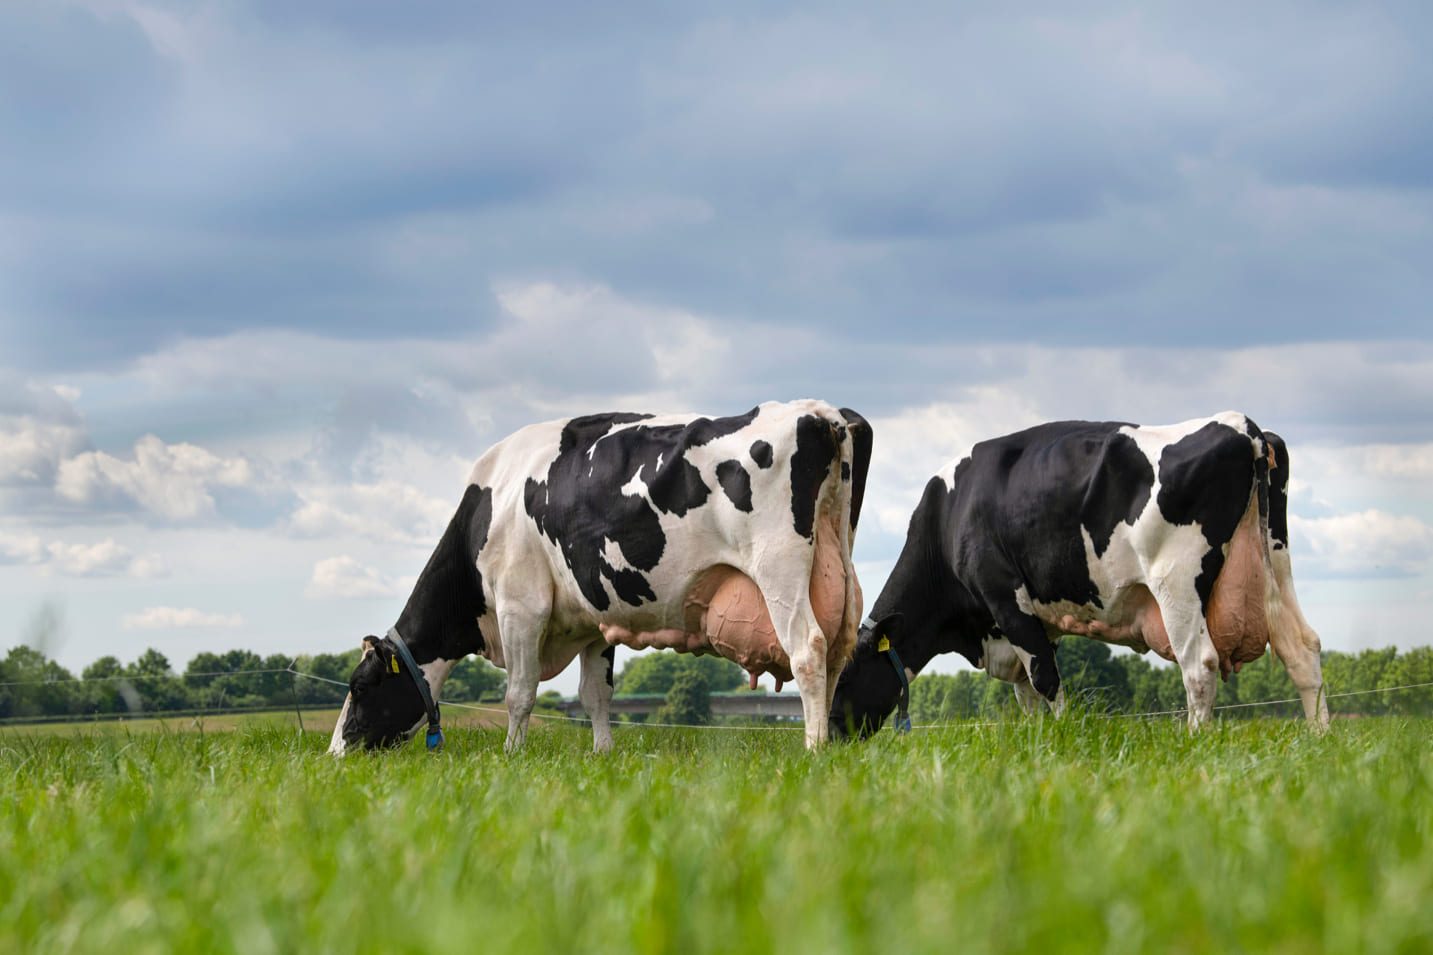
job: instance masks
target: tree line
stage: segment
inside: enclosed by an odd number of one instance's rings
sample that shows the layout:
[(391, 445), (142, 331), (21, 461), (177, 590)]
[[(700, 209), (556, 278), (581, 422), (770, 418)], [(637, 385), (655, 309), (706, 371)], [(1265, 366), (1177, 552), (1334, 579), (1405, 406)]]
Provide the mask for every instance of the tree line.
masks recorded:
[[(175, 670), (164, 655), (151, 647), (129, 664), (107, 655), (88, 665), (77, 675), (30, 646), (14, 646), (0, 662), (0, 719), (35, 719), (96, 716), (111, 714), (250, 709), (301, 706), (342, 705), (348, 681), (362, 650), (331, 654), (263, 656), (243, 649), (221, 653), (203, 652), (192, 658), (182, 672)], [(456, 664), (444, 687), (443, 698), (458, 702), (500, 701), (505, 681), (501, 672), (480, 658), (470, 657)], [(288, 672), (289, 668), (338, 683), (307, 679)]]
[[(38, 650), (24, 645), (12, 648), (0, 663), (0, 719), (47, 719), (121, 714), (340, 705), (361, 650), (332, 654), (262, 656), (247, 650), (199, 653), (179, 672), (160, 651), (150, 648), (129, 664), (107, 655), (74, 674)], [(1149, 713), (1182, 709), (1186, 698), (1179, 669), (1130, 654), (1114, 654), (1108, 645), (1088, 639), (1065, 639), (1059, 645), (1057, 657), (1067, 696), (1081, 706), (1111, 713)], [(1398, 652), (1394, 647), (1353, 653), (1326, 650), (1322, 656), (1327, 693), (1361, 693), (1332, 700), (1331, 709), (1338, 714), (1433, 714), (1433, 685), (1394, 692), (1371, 692), (1415, 684), (1433, 684), (1433, 646)], [(707, 722), (710, 718), (707, 694), (742, 689), (748, 677), (739, 667), (721, 658), (662, 652), (642, 654), (628, 661), (614, 681), (617, 694), (668, 696), (667, 708), (655, 718), (659, 722)], [(1016, 706), (1010, 686), (979, 671), (918, 676), (911, 686), (911, 716), (916, 723), (999, 716)], [(1279, 663), (1268, 653), (1219, 685), (1216, 706), (1295, 699), (1298, 694)], [(468, 657), (455, 666), (443, 689), (443, 698), (456, 702), (500, 702), (506, 685), (503, 673), (479, 657)], [(1229, 715), (1298, 715), (1303, 711), (1297, 702), (1224, 711)], [(296, 677), (289, 669), (338, 682), (334, 683)]]
[[(1056, 654), (1066, 696), (1081, 706), (1101, 712), (1136, 714), (1182, 710), (1187, 704), (1180, 669), (1171, 665), (1154, 665), (1145, 657), (1126, 653), (1115, 654), (1107, 644), (1085, 638), (1062, 639)], [(1329, 700), (1333, 714), (1384, 715), (1433, 715), (1433, 685), (1393, 692), (1372, 692), (1416, 684), (1433, 684), (1433, 647), (1421, 647), (1400, 653), (1393, 647), (1359, 652), (1324, 651), (1321, 658), (1327, 694), (1361, 693)], [(926, 674), (912, 682), (910, 712), (914, 723), (929, 723), (957, 719), (998, 717), (1016, 706), (1011, 687), (978, 671), (953, 674)], [(1216, 707), (1297, 699), (1298, 693), (1272, 652), (1268, 653), (1219, 684)], [(1295, 702), (1224, 710), (1225, 716), (1302, 715), (1302, 705)]]

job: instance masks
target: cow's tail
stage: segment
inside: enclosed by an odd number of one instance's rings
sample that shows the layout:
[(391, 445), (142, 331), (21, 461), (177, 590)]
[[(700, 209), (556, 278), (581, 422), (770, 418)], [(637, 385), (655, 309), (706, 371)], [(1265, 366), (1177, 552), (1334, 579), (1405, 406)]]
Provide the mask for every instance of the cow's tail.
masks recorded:
[(822, 506), (836, 510), (837, 529), (844, 581), (844, 600), (842, 620), (834, 646), (828, 647), (828, 670), (833, 680), (844, 666), (854, 649), (856, 635), (863, 610), (863, 600), (852, 557), (855, 533), (863, 500), (873, 441), (872, 429), (864, 417), (852, 410), (844, 408), (827, 418), (836, 452), (821, 493)]
[(1274, 499), (1273, 476), (1276, 466), (1274, 444), (1270, 439), (1270, 433), (1263, 431), (1250, 419), (1247, 428), (1250, 435), (1253, 452), (1254, 487), (1251, 492), (1257, 502), (1259, 538), (1264, 587), (1263, 609), (1268, 632), (1272, 634), (1282, 624), (1283, 604), (1272, 559), (1273, 543), (1271, 531), (1276, 503)]

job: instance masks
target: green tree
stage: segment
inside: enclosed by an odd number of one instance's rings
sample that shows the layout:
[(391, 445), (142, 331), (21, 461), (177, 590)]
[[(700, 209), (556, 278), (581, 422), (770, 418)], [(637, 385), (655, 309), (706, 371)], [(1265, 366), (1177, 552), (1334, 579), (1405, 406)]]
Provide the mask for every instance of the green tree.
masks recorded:
[(626, 695), (649, 694), (667, 694), (682, 673), (693, 672), (701, 674), (711, 692), (723, 692), (738, 689), (746, 683), (746, 674), (739, 666), (719, 656), (683, 654), (668, 650), (641, 654), (627, 662), (615, 681), (615, 692)]
[(655, 722), (688, 725), (708, 725), (711, 720), (710, 689), (704, 674), (696, 669), (689, 669), (678, 674), (667, 693), (665, 702), (654, 717)]
[(126, 695), (133, 697), (134, 690), (123, 681), (124, 667), (116, 657), (108, 655), (93, 662), (82, 671), (81, 678), (92, 682), (82, 685), (83, 712), (92, 713), (117, 713), (127, 711)]
[(166, 657), (155, 648), (147, 648), (136, 661), (125, 668), (125, 675), (132, 678), (134, 689), (143, 710), (156, 711), (185, 709), (194, 705), (195, 701), (182, 682), (174, 674)]
[[(331, 654), (301, 655), (293, 661), (294, 670), (323, 678), (318, 680), (298, 678), (297, 687), (299, 700), (304, 703), (341, 703), (346, 695), (348, 681), (361, 656), (361, 648), (356, 648), (343, 653)], [(336, 683), (323, 682), (326, 680), (336, 681)]]
[(482, 657), (471, 655), (456, 663), (445, 682), (442, 694), (443, 698), (459, 702), (475, 702), (500, 699), (504, 691), (506, 681), (503, 673)]
[(1382, 674), (1377, 688), (1408, 687), (1413, 688), (1377, 695), (1384, 698), (1384, 711), (1402, 715), (1424, 715), (1433, 713), (1433, 685), (1417, 686), (1421, 684), (1433, 684), (1433, 647), (1424, 646), (1410, 650), (1400, 655)]
[(1128, 711), (1131, 705), (1133, 696), (1128, 672), (1125, 667), (1115, 661), (1109, 645), (1097, 640), (1080, 637), (1068, 637), (1061, 640), (1057, 648), (1057, 663), (1067, 701), (1074, 703), (1081, 702), (1101, 710)]
[(8, 698), (4, 701), (6, 709), (5, 716), (26, 717), (61, 715), (80, 711), (71, 673), (40, 651), (29, 646), (20, 645), (10, 649), (4, 661), (4, 681), (18, 684), (8, 687)]

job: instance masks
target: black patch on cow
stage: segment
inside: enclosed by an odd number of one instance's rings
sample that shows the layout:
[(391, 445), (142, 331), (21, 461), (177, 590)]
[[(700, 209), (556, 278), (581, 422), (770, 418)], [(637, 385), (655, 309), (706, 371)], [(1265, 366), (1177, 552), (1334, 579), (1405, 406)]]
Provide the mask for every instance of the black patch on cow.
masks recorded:
[(831, 423), (819, 416), (807, 414), (798, 419), (796, 427), (796, 449), (791, 459), (792, 499), (793, 524), (797, 533), (809, 540), (813, 539), (815, 509), (820, 489), (838, 452), (838, 447)]
[(603, 650), (601, 655), (605, 661), (606, 665), (605, 679), (608, 686), (613, 688), (614, 684), (615, 652), (616, 645), (610, 645)]
[(645, 576), (638, 571), (631, 568), (613, 569), (603, 558), (602, 566), (612, 584), (614, 591), (623, 602), (633, 606), (639, 606), (645, 601), (656, 601), (656, 596)]
[(417, 662), (421, 664), (438, 658), (454, 660), (485, 649), (476, 621), (486, 613), (482, 576), (477, 565), (478, 556), (487, 541), (492, 515), (492, 490), (475, 484), (468, 486), (452, 519), (420, 575), (396, 625)]
[(1273, 451), (1274, 465), (1268, 476), (1268, 526), (1273, 550), (1280, 550), (1288, 547), (1287, 488), (1290, 477), (1290, 460), (1286, 444), (1280, 436), (1266, 430), (1262, 435)]
[[(1123, 422), (1053, 422), (975, 445), (970, 458), (958, 465), (954, 478), (958, 532), (963, 545), (960, 572), (970, 580), (973, 591), (996, 607), (1011, 599), (1015, 589), (1024, 584), (1031, 599), (1044, 603), (1063, 601), (1102, 607), (1101, 597), (1089, 573), (1082, 528), (1088, 528), (1097, 545), (1107, 548), (1115, 525), (1136, 516), (1148, 498), (1152, 470), (1129, 438), (1120, 434)], [(1120, 474), (1118, 467), (1135, 467), (1132, 474)]]
[(1166, 447), (1160, 456), (1159, 469), (1160, 490), (1157, 501), (1161, 514), (1173, 525), (1199, 524), (1210, 547), (1202, 562), (1201, 572), (1195, 581), (1202, 608), (1207, 610), (1209, 597), (1225, 559), (1224, 551), (1247, 507), (1256, 479), (1254, 451), (1248, 435), (1218, 422), (1211, 422), (1172, 445)]
[(750, 476), (740, 462), (735, 460), (727, 460), (718, 464), (716, 472), (719, 483), (727, 497), (738, 510), (750, 513), (753, 508), (751, 482)]
[(760, 469), (765, 469), (771, 467), (773, 460), (773, 450), (771, 445), (763, 440), (757, 440), (752, 445), (749, 452), (752, 459)]
[[(873, 430), (867, 420), (857, 412), (849, 408), (840, 408), (840, 412), (847, 422), (852, 441), (852, 471), (851, 512), (850, 525), (853, 530), (857, 527), (862, 506), (873, 446)], [(843, 461), (843, 478), (845, 473)]]
[(842, 460), (841, 465), (841, 480), (845, 482), (850, 480), (851, 472), (850, 466), (848, 462)]
[(1092, 469), (1081, 509), (1081, 521), (1091, 536), (1095, 555), (1100, 558), (1109, 547), (1115, 527), (1122, 522), (1132, 526), (1148, 504), (1154, 481), (1153, 465), (1131, 437), (1118, 431), (1105, 436), (1101, 447), (1090, 446), (1091, 454), (1099, 457)]
[[(525, 486), (525, 509), (540, 531), (558, 546), (577, 586), (594, 608), (607, 610), (611, 602), (601, 580), (607, 579), (620, 600), (634, 607), (656, 598), (645, 575), (660, 562), (666, 544), (658, 514), (682, 516), (707, 502), (710, 492), (697, 467), (685, 459), (686, 451), (743, 429), (756, 418), (759, 408), (742, 415), (715, 419), (699, 418), (684, 424), (652, 426), (636, 424), (650, 415), (618, 414), (590, 415), (571, 419), (563, 428), (557, 456), (543, 481), (528, 479)], [(616, 543), (628, 567), (618, 569), (608, 563), (603, 550), (608, 539)], [(621, 491), (638, 474), (652, 501)], [(617, 425), (632, 425), (613, 431)]]

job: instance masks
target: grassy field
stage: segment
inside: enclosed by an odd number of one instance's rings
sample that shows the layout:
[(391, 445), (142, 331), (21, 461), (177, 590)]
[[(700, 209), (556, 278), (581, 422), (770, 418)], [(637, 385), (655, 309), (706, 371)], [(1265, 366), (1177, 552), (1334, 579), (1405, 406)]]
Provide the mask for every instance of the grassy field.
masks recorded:
[(613, 755), (593, 758), (584, 728), (542, 728), (519, 756), (503, 757), (498, 730), (454, 729), (441, 756), (420, 749), (334, 761), (323, 754), (327, 734), (265, 724), (225, 734), (182, 732), (0, 736), (0, 952), (599, 952), (1088, 951), (1433, 952), (1433, 721), (1344, 720), (1322, 739), (1287, 721), (1226, 722), (1192, 739), (1174, 722), (1076, 720), (952, 727), (806, 755), (798, 733), (622, 729)]
[[(134, 735), (144, 733), (197, 733), (245, 731), (267, 728), (292, 731), (298, 729), (300, 717), (292, 710), (270, 710), (256, 713), (220, 712), (212, 715), (146, 716), (121, 719), (105, 719), (47, 722), (19, 722), (0, 726), (0, 744), (9, 736), (36, 735), (66, 736), (87, 735)], [(445, 727), (477, 727), (506, 726), (506, 716), (499, 704), (485, 705), (483, 710), (459, 709), (450, 704), (444, 706), (443, 720)], [(326, 735), (331, 733), (340, 711), (338, 707), (323, 709), (304, 709), (301, 716), (304, 729)]]

